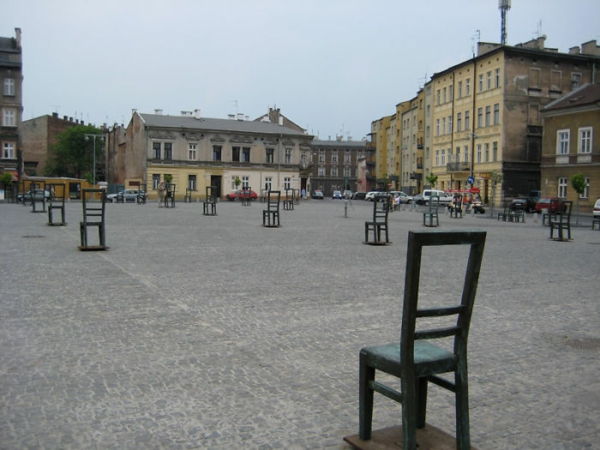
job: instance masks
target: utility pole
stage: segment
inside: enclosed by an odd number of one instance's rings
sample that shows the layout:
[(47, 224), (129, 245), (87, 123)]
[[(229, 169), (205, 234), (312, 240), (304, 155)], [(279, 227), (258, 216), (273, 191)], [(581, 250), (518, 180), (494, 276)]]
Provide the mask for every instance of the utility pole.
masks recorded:
[(92, 179), (92, 183), (95, 187), (96, 183), (96, 139), (104, 140), (104, 136), (97, 134), (87, 134), (87, 133), (83, 136), (85, 136), (86, 141), (93, 140), (93, 166)]

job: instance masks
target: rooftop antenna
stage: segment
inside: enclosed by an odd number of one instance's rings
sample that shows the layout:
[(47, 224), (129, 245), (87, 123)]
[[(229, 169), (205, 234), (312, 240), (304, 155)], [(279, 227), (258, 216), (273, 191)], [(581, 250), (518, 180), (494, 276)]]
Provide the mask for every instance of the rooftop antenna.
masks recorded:
[(539, 20), (537, 26), (536, 32), (535, 35), (536, 39), (538, 39), (543, 36), (542, 29), (542, 20)]
[(511, 8), (511, 0), (499, 0), (499, 7), (501, 15), (501, 45), (506, 45), (506, 15), (507, 11)]

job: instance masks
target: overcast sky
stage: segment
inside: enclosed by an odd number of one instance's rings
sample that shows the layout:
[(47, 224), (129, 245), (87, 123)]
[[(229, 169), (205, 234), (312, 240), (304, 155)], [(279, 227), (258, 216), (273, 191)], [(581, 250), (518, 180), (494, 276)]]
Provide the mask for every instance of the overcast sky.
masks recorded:
[[(431, 75), (471, 57), (477, 29), (482, 42), (500, 42), (500, 16), (497, 0), (393, 0), (135, 0), (2, 0), (0, 6), (0, 36), (13, 37), (15, 26), (22, 29), (24, 68), (24, 120), (55, 112), (97, 124), (129, 121), (132, 108), (151, 113), (159, 107), (167, 114), (179, 114), (181, 110), (200, 109), (204, 117), (225, 118), (231, 113), (242, 113), (254, 119), (276, 105), (286, 116), (322, 139), (341, 134), (359, 140), (369, 133), (371, 121), (393, 113), (396, 103), (412, 98)], [(600, 43), (600, 0), (513, 0), (507, 19), (509, 46), (529, 40), (541, 33), (547, 35), (546, 45), (567, 52), (570, 47), (595, 39)]]

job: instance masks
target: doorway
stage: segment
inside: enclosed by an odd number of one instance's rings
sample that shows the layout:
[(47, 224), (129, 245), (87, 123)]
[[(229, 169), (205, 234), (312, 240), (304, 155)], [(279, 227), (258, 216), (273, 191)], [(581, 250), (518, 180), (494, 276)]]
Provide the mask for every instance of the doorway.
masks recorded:
[(222, 176), (216, 175), (211, 175), (211, 186), (215, 187), (215, 191), (214, 193), (215, 197), (220, 198), (221, 196), (221, 184)]

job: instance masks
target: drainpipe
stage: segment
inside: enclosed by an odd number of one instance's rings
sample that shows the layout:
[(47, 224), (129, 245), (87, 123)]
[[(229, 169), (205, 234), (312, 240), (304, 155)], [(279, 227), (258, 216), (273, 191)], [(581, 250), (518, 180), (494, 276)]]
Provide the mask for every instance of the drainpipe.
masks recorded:
[[(476, 109), (477, 78), (477, 61), (474, 57), (473, 87), (472, 118), (471, 141), (471, 145), (470, 176), (474, 178), (475, 142)], [(470, 186), (473, 187), (473, 185)]]

